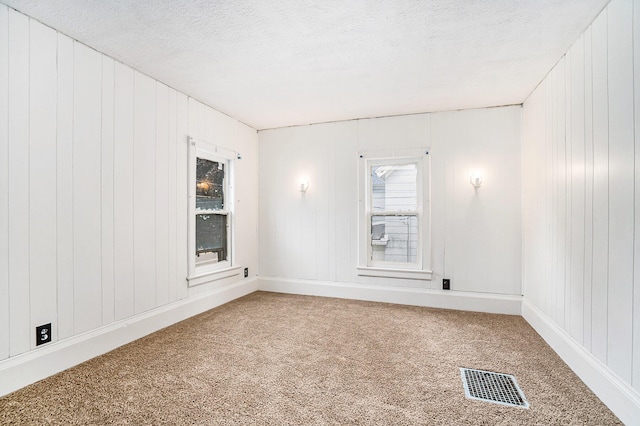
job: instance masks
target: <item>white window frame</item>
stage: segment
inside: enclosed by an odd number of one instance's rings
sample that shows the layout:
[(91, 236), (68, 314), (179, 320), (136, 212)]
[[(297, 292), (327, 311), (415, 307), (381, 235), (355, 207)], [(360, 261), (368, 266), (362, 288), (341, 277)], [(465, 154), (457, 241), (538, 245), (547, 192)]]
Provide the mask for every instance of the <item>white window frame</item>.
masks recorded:
[[(241, 267), (234, 266), (234, 228), (234, 169), (237, 153), (215, 145), (189, 137), (189, 148), (188, 213), (189, 223), (188, 246), (188, 258), (189, 266), (187, 279), (190, 287), (230, 277), (241, 273)], [(219, 262), (200, 265), (196, 265), (196, 187), (195, 183), (197, 179), (196, 172), (197, 157), (225, 164), (224, 189), (224, 209), (211, 214), (227, 215), (227, 259)]]
[[(431, 256), (430, 174), (429, 148), (421, 149), (387, 151), (365, 152), (359, 153), (358, 171), (359, 175), (359, 204), (358, 275), (366, 276), (409, 279), (430, 280), (432, 274), (430, 261)], [(398, 216), (416, 216), (418, 223), (418, 240), (416, 256), (416, 261), (411, 263), (400, 262), (372, 261), (371, 230), (371, 221), (373, 216)], [(371, 177), (371, 168), (377, 165), (405, 165), (408, 164), (417, 164), (417, 209), (411, 212), (393, 211), (373, 211), (372, 207), (373, 197), (373, 185)]]

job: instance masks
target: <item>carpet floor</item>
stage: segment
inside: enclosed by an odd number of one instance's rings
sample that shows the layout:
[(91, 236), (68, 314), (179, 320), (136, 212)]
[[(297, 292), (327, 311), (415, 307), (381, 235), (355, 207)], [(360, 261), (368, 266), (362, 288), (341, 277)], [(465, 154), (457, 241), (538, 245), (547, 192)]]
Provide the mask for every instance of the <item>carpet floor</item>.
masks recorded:
[[(601, 425), (622, 424), (521, 317), (425, 308), (349, 300), (257, 292), (174, 325), (15, 392), (0, 399), (0, 425), (62, 424), (67, 425), (156, 425), (160, 424), (233, 425), (344, 425), (349, 424), (380, 425)], [(529, 409), (510, 407), (465, 398), (459, 366), (515, 375), (530, 405)]]

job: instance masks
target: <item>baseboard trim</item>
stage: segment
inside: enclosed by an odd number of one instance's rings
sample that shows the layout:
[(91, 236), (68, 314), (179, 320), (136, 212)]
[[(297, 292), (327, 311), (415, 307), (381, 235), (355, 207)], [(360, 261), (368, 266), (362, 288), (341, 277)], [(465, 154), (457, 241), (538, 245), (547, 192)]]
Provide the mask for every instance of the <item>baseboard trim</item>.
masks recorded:
[(46, 345), (24, 354), (15, 356), (0, 362), (0, 396), (6, 395), (21, 388), (110, 351), (161, 329), (256, 291), (258, 287), (256, 277), (226, 286), (166, 305), (67, 339)]
[(640, 425), (640, 394), (621, 379), (609, 368), (581, 345), (536, 307), (524, 299), (522, 306), (522, 316), (580, 378), (625, 425)]
[(470, 311), (516, 315), (521, 315), (521, 296), (437, 290), (403, 287), (364, 285), (352, 283), (345, 283), (291, 279), (272, 277), (258, 277), (258, 290), (284, 293), (341, 298), (429, 307)]

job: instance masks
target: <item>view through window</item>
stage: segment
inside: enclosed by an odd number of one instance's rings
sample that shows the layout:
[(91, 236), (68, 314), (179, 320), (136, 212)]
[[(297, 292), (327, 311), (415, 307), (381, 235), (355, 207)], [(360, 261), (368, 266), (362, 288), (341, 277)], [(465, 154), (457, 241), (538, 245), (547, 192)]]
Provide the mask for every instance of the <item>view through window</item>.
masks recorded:
[(197, 157), (196, 162), (196, 197), (195, 220), (196, 227), (195, 234), (196, 265), (221, 262), (228, 259), (228, 240), (227, 236), (228, 216), (225, 207), (225, 163)]
[(370, 264), (383, 262), (416, 264), (417, 260), (419, 240), (418, 199), (418, 164), (413, 162), (408, 164), (379, 164), (370, 166), (370, 196), (371, 204), (369, 212), (370, 236)]

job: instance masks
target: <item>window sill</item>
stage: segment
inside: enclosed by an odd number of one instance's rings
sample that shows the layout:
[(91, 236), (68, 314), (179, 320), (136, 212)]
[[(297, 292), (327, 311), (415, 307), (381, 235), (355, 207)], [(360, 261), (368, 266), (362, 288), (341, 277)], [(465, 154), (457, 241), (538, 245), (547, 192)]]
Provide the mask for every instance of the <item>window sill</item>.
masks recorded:
[(357, 267), (358, 275), (361, 276), (377, 277), (405, 279), (426, 280), (431, 280), (432, 275), (432, 271), (428, 270), (419, 270), (397, 269), (373, 267)]
[(189, 287), (193, 287), (199, 285), (216, 281), (238, 275), (242, 273), (242, 266), (237, 266), (208, 272), (202, 273), (197, 273), (191, 276), (187, 277)]

